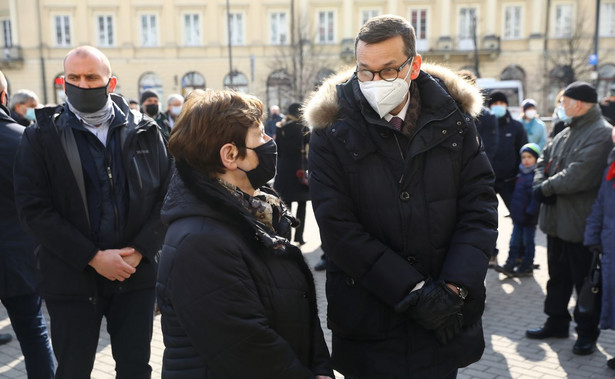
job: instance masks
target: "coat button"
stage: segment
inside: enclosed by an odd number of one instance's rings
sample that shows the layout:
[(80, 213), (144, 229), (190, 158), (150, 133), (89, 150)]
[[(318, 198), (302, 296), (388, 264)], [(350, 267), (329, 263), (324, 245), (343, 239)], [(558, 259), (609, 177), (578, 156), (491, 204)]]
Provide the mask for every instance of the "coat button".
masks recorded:
[(463, 125), (462, 124), (462, 122), (461, 121), (457, 121), (457, 123), (455, 123), (459, 126)]
[(453, 147), (457, 147), (457, 143), (455, 142), (453, 142), (452, 145)]
[(406, 259), (411, 265), (414, 265), (416, 262), (416, 257), (414, 256), (407, 256)]
[(333, 127), (331, 131), (333, 132), (331, 133), (336, 133), (336, 129), (334, 128)]
[(442, 132), (441, 130), (442, 134), (446, 135), (447, 134), (447, 130), (442, 130)]
[(399, 197), (400, 199), (401, 200), (405, 202), (409, 200), (410, 198), (410, 194), (408, 192), (404, 191), (403, 193), (402, 191)]
[(360, 155), (356, 152), (353, 152), (352, 154), (354, 158), (355, 156), (355, 158), (359, 156)]
[(354, 286), (355, 282), (353, 278), (349, 277), (346, 280), (346, 284), (349, 286)]

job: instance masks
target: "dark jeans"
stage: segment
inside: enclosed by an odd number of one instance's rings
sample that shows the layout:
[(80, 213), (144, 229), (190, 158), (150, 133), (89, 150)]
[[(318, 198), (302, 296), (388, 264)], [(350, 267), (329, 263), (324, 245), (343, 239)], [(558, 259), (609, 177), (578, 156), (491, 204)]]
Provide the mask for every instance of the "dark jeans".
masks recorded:
[(521, 265), (524, 268), (533, 268), (533, 262), (535, 254), (535, 238), (536, 226), (524, 226), (519, 223), (513, 223), (513, 230), (509, 245), (509, 255), (506, 264), (509, 264), (514, 267), (516, 261), (520, 256), (523, 249), (523, 259)]
[(294, 242), (304, 242), (303, 235), (305, 227), (306, 209), (306, 201), (298, 201), (297, 204), (296, 218), (300, 221), (300, 225), (295, 229)]
[[(442, 379), (455, 379), (457, 378), (458, 370), (459, 369), (455, 369), (454, 371)], [(350, 377), (346, 376), (343, 378), (348, 379), (359, 379), (361, 378)]]
[[(548, 265), (549, 279), (547, 283), (547, 292), (544, 306), (544, 310), (548, 317), (547, 324), (556, 329), (567, 329), (571, 319), (568, 309), (568, 304), (571, 297), (573, 288), (579, 293), (586, 275), (591, 264), (592, 255), (588, 248), (579, 243), (567, 242), (559, 238), (548, 236), (547, 241)], [(599, 334), (598, 326), (600, 314), (600, 309), (594, 314), (580, 314), (575, 304), (574, 313), (574, 319), (577, 325), (576, 330), (579, 336), (588, 337), (592, 339), (597, 339)]]
[(516, 178), (509, 178), (511, 179), (497, 180), (496, 179), (494, 187), (496, 193), (499, 194), (508, 210), (510, 213), (512, 197), (514, 190)]
[(53, 352), (47, 331), (46, 322), (41, 312), (41, 299), (36, 293), (8, 298), (2, 299), (2, 303), (5, 307), (9, 316), (12, 325), (24, 356), (27, 374), (29, 379), (33, 379), (54, 378), (55, 365), (53, 359)]
[(99, 333), (103, 315), (107, 321), (107, 330), (110, 335), (112, 354), (116, 364), (116, 379), (130, 379), (151, 378), (151, 369), (149, 365), (151, 340), (153, 331), (154, 299), (154, 288), (141, 290), (115, 294), (110, 290), (100, 290), (97, 298), (92, 301), (46, 301), (51, 321), (51, 331), (52, 341), (58, 364), (56, 375), (58, 379), (66, 378), (77, 379), (90, 377), (94, 362), (99, 339)]

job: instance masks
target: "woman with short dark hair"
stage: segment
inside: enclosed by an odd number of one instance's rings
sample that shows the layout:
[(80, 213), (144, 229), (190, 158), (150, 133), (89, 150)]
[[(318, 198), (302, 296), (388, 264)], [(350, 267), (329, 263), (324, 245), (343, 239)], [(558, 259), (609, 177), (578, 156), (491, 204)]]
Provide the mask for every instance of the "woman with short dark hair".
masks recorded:
[(230, 91), (207, 91), (195, 90), (188, 98), (169, 139), (169, 150), (176, 160), (177, 175), (172, 179), (162, 212), (163, 221), (169, 226), (160, 258), (157, 288), (157, 299), (162, 315), (162, 327), (165, 346), (162, 378), (329, 378), (334, 375), (329, 366), (329, 355), (317, 314), (314, 283), (300, 250), (288, 241), (291, 226), (296, 222), (275, 192), (265, 185), (275, 174), (277, 152), (275, 143), (263, 130), (263, 105), (257, 98)]

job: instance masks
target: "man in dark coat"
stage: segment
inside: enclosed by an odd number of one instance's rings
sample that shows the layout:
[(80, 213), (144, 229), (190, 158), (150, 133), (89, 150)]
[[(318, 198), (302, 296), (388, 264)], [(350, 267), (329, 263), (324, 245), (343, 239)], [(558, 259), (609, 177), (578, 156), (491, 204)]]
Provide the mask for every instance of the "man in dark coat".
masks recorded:
[(112, 74), (109, 61), (103, 53), (93, 47), (83, 46), (70, 51), (64, 61), (64, 85), (67, 97), (66, 104), (37, 110), (37, 125), (26, 129), (17, 153), (15, 168), (15, 192), (20, 221), (39, 243), (37, 250), (38, 267), (42, 282), (40, 287), (51, 319), (51, 336), (58, 365), (56, 378), (89, 378), (96, 354), (102, 317), (106, 317), (118, 378), (148, 378), (152, 375), (149, 364), (154, 308), (154, 288), (157, 267), (155, 257), (161, 246), (165, 230), (160, 219), (160, 209), (170, 176), (171, 162), (159, 130), (151, 119), (131, 111), (123, 98), (112, 93), (118, 81)]
[(168, 142), (169, 137), (171, 129), (171, 125), (165, 114), (161, 112), (160, 108), (159, 97), (155, 91), (151, 90), (147, 90), (142, 93), (141, 98), (141, 107), (142, 113), (147, 115), (153, 119), (159, 127), (164, 140)]
[(489, 257), (497, 237), (497, 203), (493, 187), (493, 174), (472, 119), (481, 111), (482, 98), (480, 91), (446, 68), (421, 64), (421, 56), (416, 53), (414, 28), (404, 18), (389, 15), (372, 18), (361, 29), (355, 43), (357, 71), (344, 73), (325, 82), (307, 103), (303, 116), (313, 129), (309, 153), (310, 191), (327, 263), (328, 324), (332, 331), (332, 360), (336, 370), (351, 378), (436, 378), (455, 377), (457, 369), (480, 359), (484, 346), (481, 320), (485, 298), (484, 280)]
[(25, 128), (8, 116), (9, 111), (6, 107), (7, 97), (7, 84), (4, 76), (0, 71), (0, 237), (0, 298), (5, 306), (25, 358), (26, 370), (29, 378), (53, 378), (55, 367), (51, 345), (47, 331), (46, 322), (41, 311), (42, 300), (36, 292), (35, 263), (34, 251), (35, 244), (31, 237), (24, 232), (19, 223), (14, 197), (13, 184), (13, 167), (16, 150)]
[(10, 117), (14, 119), (18, 123), (24, 126), (28, 126), (35, 122), (35, 110), (39, 104), (38, 96), (32, 91), (23, 89), (18, 91), (12, 95), (10, 103)]
[(527, 135), (523, 126), (519, 121), (513, 119), (508, 109), (508, 99), (504, 93), (498, 91), (490, 94), (488, 104), (492, 112), (498, 118), (498, 129), (499, 135), (498, 148), (492, 162), (496, 180), (495, 183), (495, 189), (502, 199), (510, 213), (512, 196), (517, 176), (519, 171), (520, 159), (519, 151), (527, 142)]
[(277, 123), (283, 120), (279, 106), (273, 105), (270, 109), (270, 113), (265, 123), (265, 133), (273, 138), (275, 138)]

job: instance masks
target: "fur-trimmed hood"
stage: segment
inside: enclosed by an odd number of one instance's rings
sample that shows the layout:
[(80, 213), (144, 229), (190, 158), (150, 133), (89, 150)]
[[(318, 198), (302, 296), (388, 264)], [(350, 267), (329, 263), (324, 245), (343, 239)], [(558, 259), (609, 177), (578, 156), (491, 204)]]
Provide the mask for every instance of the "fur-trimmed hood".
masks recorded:
[[(347, 81), (352, 77), (355, 68), (331, 77), (324, 82), (319, 89), (311, 94), (304, 103), (304, 107), (303, 116), (309, 126), (316, 129), (327, 127), (336, 121), (339, 117), (339, 109), (337, 86)], [(478, 88), (462, 78), (450, 69), (435, 64), (423, 63), (421, 66), (421, 71), (441, 80), (446, 87), (449, 93), (457, 102), (463, 112), (469, 114), (473, 117), (479, 116), (483, 103), (483, 96)]]

